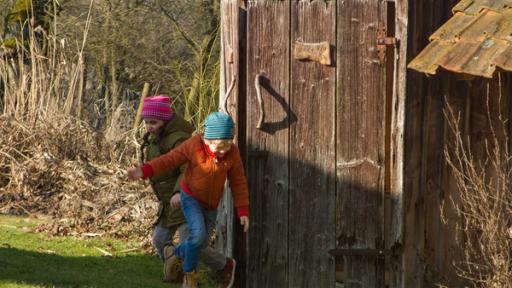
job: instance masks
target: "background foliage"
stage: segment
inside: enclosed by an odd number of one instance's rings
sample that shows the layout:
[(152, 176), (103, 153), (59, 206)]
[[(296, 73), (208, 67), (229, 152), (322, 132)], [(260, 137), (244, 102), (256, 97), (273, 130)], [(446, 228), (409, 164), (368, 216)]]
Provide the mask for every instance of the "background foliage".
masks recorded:
[[(61, 9), (45, 37), (46, 49), (42, 49), (38, 42), (31, 41), (21, 57), (0, 59), (0, 133), (6, 137), (0, 137), (0, 213), (21, 215), (42, 214), (52, 216), (53, 222), (42, 225), (38, 229), (58, 235), (79, 235), (85, 233), (100, 233), (120, 237), (137, 237), (145, 248), (151, 250), (150, 233), (157, 202), (148, 186), (141, 182), (127, 182), (123, 171), (137, 163), (142, 125), (134, 125), (135, 114), (140, 101), (144, 83), (149, 83), (149, 95), (166, 94), (172, 96), (174, 109), (197, 127), (209, 112), (217, 109), (219, 82), (219, 1), (107, 0), (58, 0)], [(7, 14), (14, 0), (0, 1), (1, 20)]]

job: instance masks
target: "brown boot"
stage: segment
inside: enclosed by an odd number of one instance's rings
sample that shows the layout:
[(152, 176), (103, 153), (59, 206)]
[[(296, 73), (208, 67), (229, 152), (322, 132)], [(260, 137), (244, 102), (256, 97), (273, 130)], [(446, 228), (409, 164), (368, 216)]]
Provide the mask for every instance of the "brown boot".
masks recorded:
[(174, 247), (169, 245), (164, 248), (164, 274), (163, 281), (173, 283), (181, 283), (183, 278), (183, 273), (182, 266), (183, 260), (179, 259), (173, 254), (174, 250)]
[(183, 283), (182, 287), (185, 288), (197, 288), (198, 286), (198, 282), (199, 274), (196, 272), (185, 272), (184, 275)]

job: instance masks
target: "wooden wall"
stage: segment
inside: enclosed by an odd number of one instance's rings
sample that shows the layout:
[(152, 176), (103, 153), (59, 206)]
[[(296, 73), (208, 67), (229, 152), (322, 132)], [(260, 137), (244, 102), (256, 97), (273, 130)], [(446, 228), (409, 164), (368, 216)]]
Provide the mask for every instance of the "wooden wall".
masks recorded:
[[(407, 76), (404, 139), (404, 175), (403, 180), (404, 202), (404, 260), (403, 264), (404, 272), (404, 287), (434, 287), (430, 278), (437, 278), (453, 274), (450, 263), (452, 259), (450, 252), (450, 245), (453, 241), (447, 241), (446, 237), (455, 237), (454, 227), (445, 226), (440, 219), (441, 205), (449, 199), (451, 191), (455, 188), (447, 175), (449, 170), (443, 160), (443, 148), (447, 132), (443, 114), (444, 98), (450, 99), (454, 90), (450, 88), (454, 77), (449, 74), (442, 73), (435, 77), (428, 78), (419, 73), (409, 70)], [(451, 8), (457, 1), (436, 1), (409, 1), (408, 59), (412, 59), (428, 42), (428, 37), (451, 16)], [(463, 104), (451, 101), (460, 109)]]
[[(464, 236), (460, 230), (460, 222), (453, 206), (460, 201), (456, 184), (444, 157), (443, 149), (455, 140), (443, 113), (449, 104), (457, 115), (461, 115), (461, 130), (471, 141), (473, 156), (484, 160), (483, 146), (486, 137), (490, 136), (486, 102), (489, 96), (491, 114), (497, 116), (499, 111), (507, 111), (502, 115), (507, 115), (509, 110), (509, 96), (504, 92), (509, 82), (509, 76), (502, 75), (502, 87), (498, 88), (498, 79), (489, 79), (475, 78), (471, 80), (460, 80), (453, 72), (441, 71), (431, 77), (409, 70), (407, 74), (404, 139), (404, 173), (403, 182), (404, 200), (405, 242), (403, 259), (404, 277), (404, 287), (436, 287), (441, 284), (450, 287), (462, 287), (464, 281), (458, 277), (453, 264), (461, 260), (464, 247)], [(417, 55), (428, 42), (428, 37), (451, 16), (451, 9), (458, 1), (439, 1), (424, 0), (420, 1), (409, 1), (408, 59)], [(500, 93), (504, 94), (499, 102)], [(498, 119), (491, 117), (494, 123)]]
[[(462, 285), (452, 264), (461, 258), (462, 239), (452, 201), (458, 202), (457, 190), (443, 155), (443, 148), (453, 139), (442, 113), (448, 103), (463, 116), (463, 128), (478, 148), (485, 138), (484, 95), (490, 86), (491, 99), (497, 99), (496, 80), (475, 79), (470, 82), (459, 80), (451, 73), (443, 72), (431, 77), (405, 69), (405, 65), (425, 47), (431, 34), (451, 16), (451, 9), (458, 0), (378, 1), (248, 1), (236, 12), (237, 0), (223, 0), (225, 14), (238, 19), (223, 20), (224, 73), (222, 91), (227, 90), (233, 74), (237, 80), (237, 95), (229, 99), (229, 108), (239, 124), (238, 139), (243, 149), (251, 196), (251, 231), (248, 238), (233, 227), (236, 238), (230, 244), (240, 265), (237, 274), (237, 287), (334, 287), (336, 264), (343, 262), (345, 287), (436, 287), (441, 284), (456, 288)], [(312, 61), (303, 62), (292, 59), (294, 41), (314, 42), (327, 41), (332, 44), (334, 63), (328, 67)], [(394, 33), (400, 42), (393, 60), (388, 53), (387, 64), (380, 64), (375, 49), (375, 38), (379, 21), (395, 26)], [(335, 248), (358, 249), (385, 248), (393, 254), (383, 260), (372, 257), (333, 257), (326, 252)], [(260, 116), (254, 78), (261, 73), (261, 88), (266, 118), (263, 129), (255, 128)], [(492, 108), (509, 112), (508, 98), (499, 104), (491, 103)], [(234, 63), (228, 62), (227, 45), (234, 50)], [(396, 12), (395, 16), (386, 15), (390, 4)], [(224, 222), (229, 224), (229, 215), (225, 215)]]

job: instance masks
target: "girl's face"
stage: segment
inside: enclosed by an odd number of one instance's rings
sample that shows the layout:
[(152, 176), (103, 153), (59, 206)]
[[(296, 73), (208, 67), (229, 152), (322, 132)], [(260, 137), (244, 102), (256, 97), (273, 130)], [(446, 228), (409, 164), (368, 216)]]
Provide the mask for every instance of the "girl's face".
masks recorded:
[(205, 144), (208, 145), (209, 149), (219, 158), (223, 157), (231, 148), (231, 146), (233, 142), (233, 140), (227, 140), (223, 139), (215, 140), (210, 140), (204, 139)]
[(159, 119), (154, 119), (150, 118), (148, 119), (144, 119), (145, 127), (147, 131), (148, 132), (154, 135), (156, 135), (159, 130), (164, 126), (164, 121)]

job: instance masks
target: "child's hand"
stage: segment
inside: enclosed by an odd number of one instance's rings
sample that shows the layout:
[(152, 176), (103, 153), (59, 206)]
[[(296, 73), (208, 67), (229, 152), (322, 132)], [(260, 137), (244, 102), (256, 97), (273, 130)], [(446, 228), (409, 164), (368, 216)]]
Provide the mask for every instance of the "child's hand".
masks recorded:
[(170, 206), (173, 208), (179, 208), (181, 205), (181, 200), (180, 195), (181, 194), (177, 193), (173, 195), (170, 200)]
[(249, 218), (247, 216), (243, 216), (241, 217), (240, 218), (240, 222), (243, 227), (243, 231), (246, 232), (249, 230)]
[(136, 180), (141, 178), (143, 177), (143, 173), (140, 167), (135, 167), (137, 168), (132, 168), (128, 170), (128, 178), (132, 180)]

